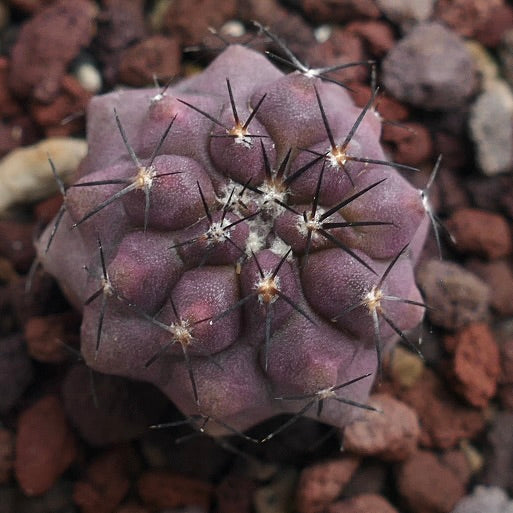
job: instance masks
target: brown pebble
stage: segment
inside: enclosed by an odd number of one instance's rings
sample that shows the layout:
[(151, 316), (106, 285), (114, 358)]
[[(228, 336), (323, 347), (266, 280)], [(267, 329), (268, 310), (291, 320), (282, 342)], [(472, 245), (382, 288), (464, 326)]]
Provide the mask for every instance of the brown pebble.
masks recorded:
[(169, 5), (163, 16), (162, 22), (164, 31), (174, 36), (178, 36), (184, 46), (196, 45), (201, 43), (203, 38), (209, 33), (209, 28), (219, 29), (225, 22), (235, 17), (237, 10), (237, 4), (236, 0), (225, 0), (221, 3), (216, 0), (173, 0)]
[(374, 394), (369, 399), (368, 404), (382, 411), (383, 413), (368, 411), (363, 412), (361, 419), (348, 425), (344, 431), (344, 448), (350, 452), (363, 456), (372, 456), (389, 461), (398, 461), (406, 459), (415, 451), (420, 433), (419, 423), (416, 412), (410, 407), (388, 394)]
[(10, 431), (0, 426), (0, 485), (8, 482), (11, 476), (14, 464), (14, 436)]
[(70, 75), (65, 75), (62, 80), (58, 94), (51, 103), (46, 103), (34, 102), (31, 106), (30, 110), (33, 117), (44, 129), (46, 137), (68, 136), (76, 133), (84, 129), (85, 111), (88, 103), (92, 96), (92, 94), (84, 89), (77, 79)]
[(452, 448), (462, 439), (471, 439), (484, 429), (485, 423), (484, 414), (463, 404), (453, 396), (433, 371), (426, 368), (420, 379), (410, 388), (396, 390), (398, 398), (408, 404), (417, 412), (421, 431), (419, 440), (420, 446), (444, 449)]
[(49, 395), (42, 398), (20, 414), (18, 421), (18, 429), (16, 439), (16, 450), (15, 471), (18, 482), (25, 495), (40, 495), (50, 490), (60, 476), (73, 462), (77, 455), (77, 449), (75, 437), (68, 424), (60, 401), (55, 395)]
[(468, 37), (472, 37), (481, 25), (489, 20), (495, 9), (503, 4), (503, 0), (487, 0), (484, 2), (481, 0), (438, 0), (436, 7), (435, 16), (453, 29), (457, 33), (462, 36)]
[(450, 513), (459, 499), (465, 495), (465, 487), (458, 477), (431, 452), (420, 450), (402, 464), (397, 473), (397, 487), (400, 495), (410, 509), (416, 513)]
[(152, 84), (155, 76), (162, 82), (172, 78), (180, 72), (181, 51), (178, 39), (155, 35), (131, 47), (123, 52), (120, 63), (119, 72), (119, 80), (131, 86), (140, 87)]
[(339, 23), (351, 21), (364, 18), (378, 18), (380, 13), (378, 8), (373, 0), (339, 0), (335, 2), (331, 0), (300, 0), (300, 4), (308, 19), (317, 23)]
[(109, 450), (94, 460), (88, 467), (85, 478), (75, 483), (73, 494), (73, 500), (80, 508), (83, 513), (110, 513), (118, 506), (128, 491), (130, 484), (127, 469), (130, 463), (130, 458), (133, 457), (132, 452), (125, 447)]
[(513, 266), (505, 259), (496, 260), (489, 262), (482, 261), (477, 259), (473, 259), (466, 262), (466, 267), (472, 272), (489, 285), (491, 291), (490, 298), (490, 306), (501, 316), (509, 316), (513, 315), (513, 303), (512, 299), (513, 283)]
[(66, 346), (75, 346), (78, 341), (78, 334), (74, 329), (80, 324), (76, 314), (72, 312), (45, 316), (39, 316), (31, 317), (25, 325), (24, 330), (24, 334), (30, 356), (39, 361), (47, 363), (61, 363), (67, 360), (70, 353)]
[(251, 513), (252, 509), (252, 502), (253, 494), (256, 488), (256, 484), (253, 480), (241, 475), (227, 475), (216, 488), (217, 508), (218, 513)]
[(392, 160), (399, 163), (413, 166), (417, 166), (428, 160), (432, 157), (433, 147), (431, 136), (427, 128), (419, 123), (407, 122), (399, 125), (385, 124), (383, 128), (383, 141), (387, 143), (391, 148)]
[(137, 486), (138, 492), (144, 503), (153, 508), (159, 509), (195, 506), (208, 510), (212, 499), (213, 489), (209, 483), (196, 479), (186, 477), (182, 475), (170, 471), (158, 470), (151, 470), (142, 474), (138, 481)]
[(297, 487), (296, 498), (296, 506), (299, 513), (321, 513), (337, 498), (345, 486), (350, 480), (359, 464), (359, 457), (348, 455), (337, 459), (321, 462), (305, 468), (301, 473)]
[(351, 23), (346, 27), (348, 31), (354, 33), (363, 39), (368, 50), (371, 55), (377, 57), (382, 57), (393, 47), (395, 43), (393, 30), (391, 29), (390, 25), (384, 22), (371, 20), (372, 21), (359, 21)]
[(343, 501), (337, 502), (329, 506), (326, 513), (398, 513), (398, 510), (391, 505), (385, 498), (380, 495), (374, 494), (363, 494)]
[(453, 336), (446, 336), (446, 347), (454, 347), (452, 360), (450, 368), (450, 373), (455, 383), (455, 390), (459, 393), (471, 404), (476, 407), (486, 407), (489, 401), (495, 394), (500, 371), (499, 356), (499, 350), (497, 344), (489, 327), (486, 323), (472, 323), (461, 330)]
[(482, 44), (488, 47), (494, 48), (500, 44), (504, 35), (509, 29), (513, 28), (513, 8), (509, 5), (498, 5), (493, 8), (488, 18), (480, 23), (475, 32), (475, 38)]
[(94, 34), (94, 22), (97, 12), (97, 7), (94, 2), (87, 0), (59, 0), (54, 3), (40, 10), (23, 25), (11, 54), (12, 58), (9, 76), (9, 83), (12, 91), (22, 97), (30, 96), (42, 102), (51, 102), (57, 95), (68, 64), (76, 57), (82, 47), (88, 46)]
[(444, 452), (440, 457), (441, 462), (455, 474), (464, 485), (467, 485), (473, 473), (473, 470), (469, 462), (467, 455), (460, 449), (455, 449)]
[(446, 223), (447, 227), (455, 239), (455, 247), (460, 251), (466, 253), (470, 253), (490, 259), (490, 260), (500, 258), (510, 254), (513, 247), (512, 236), (510, 228), (504, 217), (495, 213), (473, 208), (462, 208), (453, 213)]
[(421, 264), (416, 273), (418, 284), (424, 294), (426, 304), (430, 307), (427, 314), (432, 323), (450, 330), (457, 330), (472, 322), (487, 320), (490, 291), (487, 284), (458, 264), (451, 262), (441, 261), (437, 259), (431, 259)]

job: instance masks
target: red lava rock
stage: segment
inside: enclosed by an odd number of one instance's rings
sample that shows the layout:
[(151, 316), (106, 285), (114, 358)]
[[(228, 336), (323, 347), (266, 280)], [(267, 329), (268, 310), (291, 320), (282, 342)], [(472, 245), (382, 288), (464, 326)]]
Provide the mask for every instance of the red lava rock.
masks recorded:
[(423, 292), (426, 302), (431, 308), (428, 312), (429, 319), (436, 325), (451, 330), (457, 330), (472, 322), (487, 320), (490, 291), (487, 285), (473, 274), (467, 271), (461, 266), (455, 263), (433, 259), (423, 263), (417, 270), (417, 282)]
[(83, 129), (85, 110), (92, 94), (83, 88), (76, 78), (70, 75), (65, 75), (62, 80), (60, 89), (58, 94), (50, 104), (40, 103), (36, 102), (32, 104), (30, 109), (32, 115), (39, 125), (44, 127), (46, 136), (68, 136)]
[(364, 41), (368, 51), (373, 57), (382, 57), (395, 45), (394, 35), (390, 25), (381, 21), (372, 21), (359, 21), (351, 23), (345, 28), (349, 31), (356, 34)]
[(329, 506), (326, 513), (398, 513), (398, 510), (391, 505), (384, 497), (376, 494), (365, 494), (342, 501), (337, 502)]
[(420, 445), (425, 447), (445, 449), (452, 448), (462, 439), (471, 439), (484, 429), (485, 423), (484, 415), (480, 412), (463, 404), (450, 394), (448, 390), (432, 370), (426, 368), (422, 375), (414, 385), (407, 389), (400, 389), (396, 391), (398, 398), (408, 404), (417, 412), (421, 431), (419, 441)]
[(391, 148), (392, 160), (399, 163), (415, 166), (417, 166), (431, 158), (433, 151), (433, 145), (431, 136), (426, 127), (419, 123), (407, 122), (400, 125), (385, 124), (383, 127), (383, 133), (382, 138)]
[(164, 13), (162, 23), (165, 30), (170, 34), (178, 36), (182, 43), (186, 46), (199, 44), (208, 32), (209, 26), (218, 29), (227, 21), (234, 18), (237, 12), (237, 0), (227, 0), (220, 2), (213, 0), (176, 0), (171, 2), (168, 8)]
[(59, 477), (73, 462), (77, 455), (76, 440), (66, 420), (65, 413), (60, 400), (55, 396), (49, 395), (40, 399), (34, 404), (20, 414), (16, 441), (16, 451), (15, 470), (17, 479), (21, 488), (26, 495), (40, 495), (48, 491), (55, 483)]
[[(379, 99), (375, 107), (377, 111), (385, 121), (405, 121), (409, 116), (409, 112), (408, 108), (396, 100), (384, 94), (380, 94)], [(362, 108), (369, 102), (372, 92), (369, 86), (362, 84), (351, 84), (351, 89), (350, 93), (357, 106)]]
[(358, 457), (348, 455), (337, 459), (321, 462), (305, 468), (301, 473), (297, 487), (296, 498), (296, 507), (299, 513), (321, 513), (337, 498), (345, 486), (350, 480), (358, 466), (360, 461)]
[(483, 323), (472, 323), (461, 330), (453, 336), (446, 336), (446, 348), (453, 348), (453, 359), (451, 363), (450, 373), (455, 383), (455, 390), (459, 393), (471, 404), (476, 407), (486, 407), (490, 399), (495, 395), (498, 377), (500, 373), (499, 350), (492, 333), (487, 324)]
[(372, 0), (339, 0), (335, 2), (332, 0), (300, 0), (299, 3), (307, 18), (317, 23), (341, 23), (363, 18), (378, 18), (380, 15), (380, 11)]
[(212, 487), (209, 483), (196, 479), (189, 478), (177, 473), (160, 470), (153, 470), (143, 473), (138, 482), (137, 486), (139, 494), (146, 505), (157, 509), (186, 507), (191, 506), (198, 506), (208, 511), (211, 502), (213, 491)]
[(15, 335), (7, 337), (0, 337), (0, 412), (4, 413), (14, 406), (32, 380), (33, 374), (33, 369), (32, 364), (27, 354), (24, 342), (21, 336)]
[(509, 29), (513, 28), (513, 9), (511, 6), (502, 4), (492, 8), (490, 15), (487, 19), (480, 23), (475, 32), (474, 37), (483, 45), (494, 48), (500, 44), (504, 35)]
[(0, 220), (0, 254), (10, 260), (18, 271), (25, 272), (29, 269), (35, 257), (35, 251), (33, 242), (34, 230), (34, 225), (30, 223), (26, 223), (12, 220)]
[(363, 412), (361, 420), (354, 422), (344, 429), (344, 448), (348, 451), (363, 456), (374, 456), (384, 460), (393, 461), (399, 461), (407, 458), (415, 451), (420, 433), (419, 423), (416, 412), (405, 404), (388, 394), (375, 394), (370, 397), (368, 404), (383, 411), (383, 413), (368, 411)]
[(495, 213), (473, 208), (463, 208), (453, 213), (446, 223), (448, 228), (455, 239), (455, 247), (460, 251), (466, 253), (472, 253), (492, 260), (506, 256), (510, 254), (513, 247), (512, 236), (510, 228), (504, 217)]
[(144, 14), (144, 0), (132, 0), (128, 2), (124, 0), (102, 0), (103, 8), (101, 12), (97, 36), (98, 56), (103, 65), (103, 77), (107, 84), (114, 84), (117, 80), (119, 61), (124, 50), (144, 38), (146, 34), (146, 28)]
[(73, 500), (81, 509), (82, 513), (111, 513), (120, 503), (127, 493), (130, 486), (127, 469), (130, 463), (130, 459), (134, 457), (131, 451), (126, 448), (117, 448), (103, 454), (89, 465), (85, 479), (75, 483), (73, 494)]
[(176, 75), (180, 72), (181, 51), (178, 39), (166, 37), (159, 35), (155, 35), (124, 51), (121, 57), (119, 72), (119, 80), (131, 86), (139, 87), (154, 83), (152, 78), (157, 77), (162, 80), (169, 79)]
[(472, 37), (483, 23), (490, 21), (495, 9), (504, 4), (503, 0), (489, 0), (485, 1), (479, 0), (438, 0), (435, 12), (435, 16), (449, 26), (461, 36)]
[(23, 25), (13, 49), (9, 79), (11, 90), (20, 96), (25, 97), (31, 96), (42, 102), (50, 102), (56, 97), (68, 64), (76, 57), (82, 47), (88, 46), (94, 34), (94, 21), (97, 11), (96, 5), (88, 0), (59, 0), (41, 10)]
[(227, 475), (216, 488), (217, 508), (218, 513), (251, 513), (252, 509), (252, 504), (253, 494), (256, 489), (256, 483), (252, 480), (244, 476)]
[(44, 316), (39, 316), (31, 317), (25, 325), (24, 330), (24, 336), (27, 343), (28, 351), (31, 357), (39, 361), (47, 363), (61, 363), (67, 360), (70, 353), (66, 346), (78, 346), (78, 334), (76, 329), (79, 324), (79, 319), (74, 312), (66, 312), (66, 313)]
[[(306, 52), (305, 59), (312, 68), (318, 67), (333, 66), (366, 60), (363, 45), (361, 39), (354, 34), (344, 29), (337, 28), (333, 28), (329, 39), (323, 43), (311, 46)], [(364, 81), (368, 74), (368, 66), (358, 65), (334, 72), (329, 73), (329, 77), (342, 82)]]
[(513, 315), (513, 303), (512, 299), (513, 283), (513, 271), (512, 267), (507, 260), (503, 259), (490, 262), (484, 262), (476, 259), (466, 262), (466, 267), (489, 285), (491, 291), (490, 298), (490, 305), (500, 316), (509, 316)]
[(40, 135), (32, 118), (26, 115), (21, 115), (7, 121), (2, 121), (0, 118), (0, 157), (2, 157), (11, 151), (23, 145), (29, 145), (39, 141)]
[(465, 495), (465, 488), (463, 484), (447, 466), (443, 465), (439, 459), (431, 452), (421, 450), (416, 453), (408, 460), (403, 463), (397, 472), (397, 486), (400, 495), (409, 508), (416, 513), (450, 513), (459, 499)]
[(10, 431), (4, 428), (0, 427), (0, 485), (8, 482), (12, 472), (14, 461), (14, 436)]

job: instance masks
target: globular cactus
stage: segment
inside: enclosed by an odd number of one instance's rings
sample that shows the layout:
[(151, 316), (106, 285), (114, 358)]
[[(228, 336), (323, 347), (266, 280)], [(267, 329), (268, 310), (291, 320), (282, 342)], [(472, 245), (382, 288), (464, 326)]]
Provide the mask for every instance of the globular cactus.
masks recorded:
[(74, 305), (83, 311), (80, 348), (88, 365), (98, 371), (151, 382), (161, 389), (190, 419), (210, 419), (207, 428), (212, 434), (241, 431), (283, 411), (308, 415), (339, 427), (349, 423), (365, 404), (384, 349), (421, 321), (424, 310), (412, 271), (425, 237), (428, 222), (421, 195), (389, 163), (380, 144), (381, 120), (372, 108), (373, 97), (363, 111), (355, 106), (345, 88), (322, 79), (320, 72), (304, 68), (285, 75), (260, 54), (239, 45), (228, 46), (205, 71), (166, 89), (121, 90), (92, 99), (88, 112), (88, 153), (79, 170), (78, 180), (67, 189), (59, 221), (50, 225), (38, 243), (39, 258)]

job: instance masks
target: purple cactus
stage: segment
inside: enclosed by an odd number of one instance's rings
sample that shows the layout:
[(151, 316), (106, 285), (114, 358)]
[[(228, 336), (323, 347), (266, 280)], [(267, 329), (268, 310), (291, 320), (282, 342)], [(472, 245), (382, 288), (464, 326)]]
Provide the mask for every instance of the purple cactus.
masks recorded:
[(403, 179), (387, 159), (380, 144), (381, 121), (372, 108), (373, 97), (363, 112), (356, 107), (343, 86), (322, 79), (325, 71), (301, 69), (285, 75), (259, 53), (233, 44), (204, 71), (165, 90), (148, 89), (120, 91), (93, 98), (88, 111), (88, 153), (75, 184), (65, 191), (65, 203), (58, 220), (49, 226), (39, 242), (39, 257), (46, 270), (55, 276), (71, 302), (83, 311), (81, 351), (92, 369), (154, 383), (190, 418), (211, 419), (207, 427), (212, 434), (240, 431), (283, 411), (310, 416), (340, 427), (353, 420), (366, 401), (384, 349), (421, 321), (425, 309), (414, 281), (413, 268), (425, 238), (428, 223), (420, 192)]

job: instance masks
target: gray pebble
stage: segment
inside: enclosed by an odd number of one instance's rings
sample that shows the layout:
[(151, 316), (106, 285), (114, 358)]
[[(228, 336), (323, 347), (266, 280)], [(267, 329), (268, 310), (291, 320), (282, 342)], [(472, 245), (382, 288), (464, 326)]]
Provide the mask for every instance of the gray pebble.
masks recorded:
[(418, 25), (391, 50), (383, 62), (383, 81), (387, 90), (398, 99), (427, 110), (453, 110), (463, 105), (475, 89), (476, 79), (473, 61), (462, 39), (449, 29), (438, 23), (426, 23)]
[(477, 486), (471, 495), (465, 497), (458, 502), (452, 513), (513, 513), (513, 501), (509, 500), (507, 495), (502, 489), (495, 487), (491, 487)]

